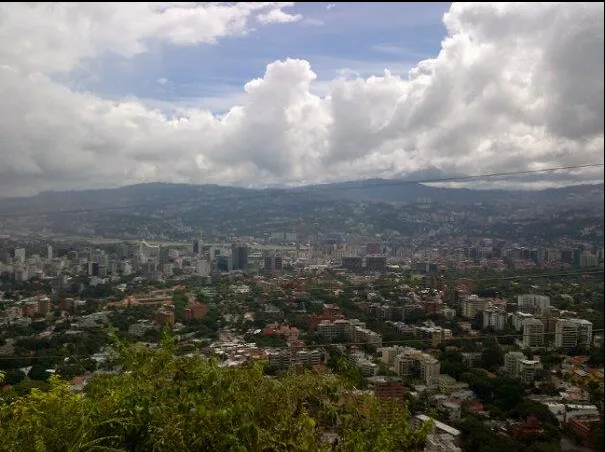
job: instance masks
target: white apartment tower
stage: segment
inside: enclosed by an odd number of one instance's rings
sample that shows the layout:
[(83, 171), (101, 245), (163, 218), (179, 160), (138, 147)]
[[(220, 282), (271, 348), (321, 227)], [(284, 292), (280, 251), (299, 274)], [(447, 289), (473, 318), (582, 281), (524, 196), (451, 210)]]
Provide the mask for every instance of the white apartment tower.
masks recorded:
[(593, 327), (592, 322), (584, 319), (571, 319), (576, 323), (578, 331), (578, 345), (582, 345), (591, 346), (592, 344), (592, 331)]
[(471, 295), (462, 300), (461, 305), (461, 316), (465, 318), (470, 319), (474, 318), (477, 313), (485, 309), (487, 303), (484, 299), (480, 298), (476, 295)]
[(505, 329), (507, 321), (507, 313), (499, 309), (491, 308), (483, 311), (483, 320), (482, 327), (485, 328), (492, 327), (494, 330), (499, 331)]
[(518, 377), (526, 384), (531, 384), (534, 382), (537, 373), (541, 366), (539, 361), (523, 359), (519, 361), (519, 372)]
[(569, 350), (574, 348), (579, 345), (591, 346), (592, 342), (592, 324), (590, 321), (583, 319), (559, 319), (556, 324), (555, 329), (555, 347)]
[(527, 359), (524, 353), (519, 351), (512, 351), (505, 354), (504, 360), (505, 364), (505, 369), (506, 373), (512, 377), (517, 377), (519, 373), (519, 364), (521, 360)]
[(544, 324), (538, 319), (528, 319), (523, 322), (523, 346), (531, 348), (536, 347), (540, 347), (544, 345)]
[(544, 295), (528, 294), (522, 294), (524, 295), (519, 295), (517, 300), (518, 304), (518, 310), (522, 312), (538, 315), (543, 315), (547, 313), (550, 307), (550, 297)]
[(560, 348), (567, 351), (572, 349), (576, 347), (578, 338), (578, 334), (577, 327), (576, 323), (570, 319), (559, 319), (556, 324), (555, 329), (555, 347)]

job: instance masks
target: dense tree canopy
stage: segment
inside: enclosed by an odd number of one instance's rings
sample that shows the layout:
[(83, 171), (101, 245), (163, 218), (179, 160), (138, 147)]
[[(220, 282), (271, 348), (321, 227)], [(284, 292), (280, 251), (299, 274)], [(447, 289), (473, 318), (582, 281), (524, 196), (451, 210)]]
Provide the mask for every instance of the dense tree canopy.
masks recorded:
[[(306, 372), (289, 373), (277, 379), (263, 375), (263, 363), (257, 363), (245, 368), (223, 368), (216, 362), (196, 357), (175, 357), (172, 344), (164, 340), (164, 346), (157, 350), (149, 350), (142, 346), (118, 346), (123, 371), (118, 374), (100, 375), (91, 381), (83, 394), (70, 392), (68, 384), (52, 376), (50, 391), (32, 390), (30, 394), (0, 407), (0, 451), (73, 451), (77, 450), (160, 451), (328, 451), (409, 451), (421, 449), (428, 428), (413, 431), (409, 426), (407, 411), (399, 405), (381, 402), (372, 396), (350, 391), (348, 382), (337, 376), (324, 376)], [(334, 444), (326, 443), (326, 432), (339, 440)]]

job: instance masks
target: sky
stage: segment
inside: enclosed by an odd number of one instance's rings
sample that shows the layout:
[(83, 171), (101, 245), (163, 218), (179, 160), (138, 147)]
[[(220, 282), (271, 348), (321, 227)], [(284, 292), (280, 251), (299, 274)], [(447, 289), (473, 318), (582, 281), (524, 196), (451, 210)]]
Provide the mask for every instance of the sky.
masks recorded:
[[(262, 2), (250, 3), (141, 2), (135, 3), (1, 3), (0, 15), (0, 197), (33, 195), (41, 191), (112, 187), (154, 181), (260, 187), (375, 178), (454, 176), (530, 170), (604, 162), (604, 3), (319, 3)], [(521, 178), (483, 181), (475, 186), (506, 188), (603, 181), (602, 166)]]

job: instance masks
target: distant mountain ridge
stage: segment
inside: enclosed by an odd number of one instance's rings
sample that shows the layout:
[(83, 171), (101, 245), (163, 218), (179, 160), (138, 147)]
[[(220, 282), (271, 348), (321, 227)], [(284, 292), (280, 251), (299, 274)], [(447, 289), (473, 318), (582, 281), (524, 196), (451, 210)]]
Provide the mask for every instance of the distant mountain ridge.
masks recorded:
[(211, 237), (254, 236), (276, 232), (294, 231), (304, 236), (327, 233), (342, 232), (365, 236), (385, 234), (391, 237), (413, 237), (416, 242), (434, 246), (445, 236), (497, 237), (518, 240), (523, 237), (528, 243), (551, 243), (564, 236), (602, 245), (603, 184), (570, 186), (563, 188), (532, 191), (478, 190), (433, 187), (399, 180), (373, 179), (359, 182), (347, 182), (291, 188), (253, 189), (212, 185), (198, 185), (163, 183), (147, 183), (117, 188), (59, 192), (44, 192), (29, 198), (0, 199), (0, 233), (30, 237), (37, 234), (73, 237), (97, 237), (160, 240), (189, 240), (200, 230)]
[(498, 204), (502, 203), (539, 204), (557, 205), (578, 203), (585, 204), (603, 204), (604, 184), (588, 184), (529, 191), (496, 189), (492, 190), (478, 190), (462, 188), (449, 188), (433, 187), (403, 180), (374, 179), (287, 188), (254, 189), (210, 184), (201, 185), (157, 182), (138, 184), (116, 188), (61, 191), (46, 191), (34, 196), (22, 198), (0, 198), (0, 211), (18, 211), (25, 210), (33, 213), (38, 210), (49, 211), (67, 209), (99, 209), (135, 205), (161, 203), (203, 202), (255, 198), (274, 199), (278, 197), (297, 195), (293, 198), (302, 198), (308, 201), (315, 199), (339, 201), (402, 203), (433, 202), (467, 205), (477, 203)]

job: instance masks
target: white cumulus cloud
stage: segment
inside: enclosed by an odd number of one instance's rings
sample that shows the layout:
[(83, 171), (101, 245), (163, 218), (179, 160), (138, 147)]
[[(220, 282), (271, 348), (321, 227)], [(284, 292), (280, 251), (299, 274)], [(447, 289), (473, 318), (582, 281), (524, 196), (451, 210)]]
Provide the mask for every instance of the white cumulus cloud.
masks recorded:
[[(369, 78), (351, 77), (334, 80), (318, 94), (312, 62), (287, 57), (269, 64), (263, 77), (247, 82), (237, 104), (221, 115), (193, 105), (170, 117), (135, 98), (111, 100), (65, 87), (53, 79), (53, 73), (67, 72), (109, 51), (127, 57), (150, 50), (155, 40), (179, 45), (208, 44), (227, 36), (246, 35), (253, 21), (263, 24), (296, 20), (282, 10), (292, 3), (181, 3), (0, 4), (0, 195), (32, 194), (40, 190), (111, 186), (150, 180), (251, 185), (311, 182), (381, 176), (388, 177), (429, 170), (458, 174), (526, 170), (603, 161), (603, 34), (603, 4), (454, 3), (443, 19), (448, 31), (438, 54), (417, 64), (405, 77), (385, 71)], [(602, 167), (575, 172), (573, 180), (603, 180)]]

